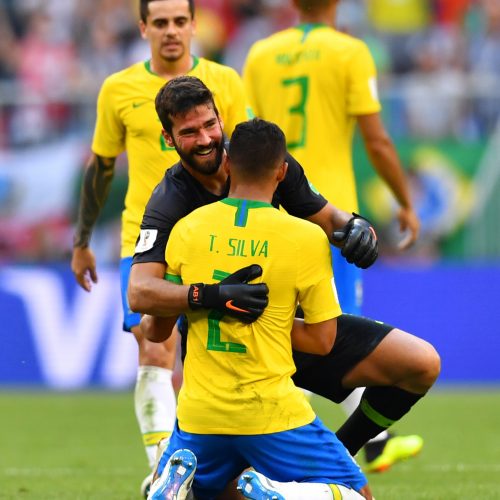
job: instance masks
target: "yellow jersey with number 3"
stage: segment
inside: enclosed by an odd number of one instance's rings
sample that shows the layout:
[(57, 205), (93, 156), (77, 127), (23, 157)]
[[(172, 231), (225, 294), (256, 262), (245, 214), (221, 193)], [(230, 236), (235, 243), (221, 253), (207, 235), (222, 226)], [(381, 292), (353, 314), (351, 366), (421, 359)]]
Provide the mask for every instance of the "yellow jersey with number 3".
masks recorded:
[(265, 282), (269, 288), (269, 304), (260, 318), (249, 326), (217, 312), (204, 310), (188, 313), (187, 355), (185, 360), (183, 385), (179, 394), (177, 412), (180, 429), (188, 432), (207, 434), (263, 434), (288, 430), (310, 423), (316, 417), (302, 391), (294, 385), (291, 376), (296, 370), (292, 357), (290, 334), (297, 304), (299, 300), (307, 323), (318, 323), (341, 315), (332, 274), (329, 242), (321, 228), (307, 221), (295, 218), (263, 202), (229, 198), (198, 209), (179, 221), (173, 229), (166, 247), (167, 278), (176, 281), (179, 277), (184, 284), (217, 282), (240, 268), (257, 263), (263, 268), (263, 275), (253, 282)]
[[(174, 148), (168, 148), (161, 134), (162, 127), (156, 112), (154, 102), (157, 93), (167, 80), (151, 72), (150, 61), (135, 64), (108, 77), (101, 88), (97, 103), (97, 117), (92, 146), (92, 151), (96, 154), (105, 157), (115, 157), (126, 150), (128, 158), (128, 173), (129, 181), (122, 218), (122, 257), (132, 256), (146, 204), (154, 188), (162, 178), (166, 169), (178, 162), (179, 158)], [(223, 121), (225, 133), (230, 136), (236, 125), (250, 117), (242, 81), (234, 69), (194, 56), (194, 64), (188, 74), (200, 78), (213, 93), (215, 102)]]
[(248, 97), (255, 115), (278, 124), (286, 134), (288, 150), (302, 165), (308, 178), (332, 204), (349, 212), (358, 210), (354, 174), (352, 166), (352, 139), (357, 115), (376, 113), (380, 110), (376, 86), (376, 68), (366, 45), (361, 41), (321, 24), (303, 24), (275, 34), (254, 44), (250, 50), (244, 67), (243, 78)]

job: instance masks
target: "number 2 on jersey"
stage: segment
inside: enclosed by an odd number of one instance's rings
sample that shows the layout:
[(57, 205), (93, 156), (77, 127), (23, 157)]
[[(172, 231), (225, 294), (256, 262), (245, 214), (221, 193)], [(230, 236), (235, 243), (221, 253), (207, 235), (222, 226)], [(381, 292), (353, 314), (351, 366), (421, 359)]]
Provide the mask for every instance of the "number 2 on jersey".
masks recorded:
[(299, 91), (299, 98), (296, 104), (288, 108), (288, 112), (292, 115), (298, 115), (297, 117), (300, 121), (300, 125), (295, 129), (297, 133), (296, 139), (287, 143), (287, 147), (291, 149), (305, 146), (307, 137), (307, 123), (305, 110), (308, 96), (309, 86), (309, 79), (306, 75), (293, 78), (285, 79), (281, 82), (284, 87), (288, 87), (297, 86)]
[[(220, 322), (224, 315), (221, 312), (212, 310), (208, 315), (208, 329), (207, 350), (211, 350), (218, 351), (236, 353), (246, 353), (247, 350), (244, 344), (233, 342), (225, 342), (221, 340)], [(222, 280), (230, 274), (216, 269), (213, 273), (213, 279)]]

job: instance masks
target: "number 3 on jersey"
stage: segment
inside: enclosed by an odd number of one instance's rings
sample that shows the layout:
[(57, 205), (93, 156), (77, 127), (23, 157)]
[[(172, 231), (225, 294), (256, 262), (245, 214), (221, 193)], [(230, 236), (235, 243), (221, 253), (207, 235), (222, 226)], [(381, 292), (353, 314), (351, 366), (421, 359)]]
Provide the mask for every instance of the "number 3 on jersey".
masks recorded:
[[(208, 327), (207, 350), (237, 353), (246, 353), (247, 350), (244, 344), (233, 342), (227, 342), (221, 341), (220, 321), (223, 319), (223, 313), (213, 310), (208, 315)], [(219, 270), (214, 270), (212, 278), (218, 280), (222, 280), (230, 274)]]
[(288, 108), (288, 112), (292, 115), (290, 120), (294, 125), (288, 130), (292, 130), (296, 133), (286, 134), (291, 138), (287, 145), (289, 149), (304, 147), (307, 139), (307, 123), (305, 110), (308, 96), (309, 86), (309, 79), (306, 75), (293, 78), (285, 79), (281, 82), (283, 86), (292, 89), (296, 92), (298, 89), (298, 98), (295, 104)]

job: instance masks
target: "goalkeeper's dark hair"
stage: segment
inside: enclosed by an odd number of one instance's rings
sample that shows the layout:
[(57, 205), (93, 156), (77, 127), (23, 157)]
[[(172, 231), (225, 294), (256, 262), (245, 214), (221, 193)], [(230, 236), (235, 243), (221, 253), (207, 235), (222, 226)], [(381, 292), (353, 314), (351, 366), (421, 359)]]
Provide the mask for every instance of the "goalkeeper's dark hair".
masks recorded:
[(178, 115), (182, 115), (199, 105), (211, 105), (218, 117), (219, 115), (212, 93), (201, 80), (196, 77), (184, 75), (174, 78), (169, 81), (161, 88), (156, 97), (155, 102), (156, 111), (163, 127), (167, 133), (172, 134), (172, 118)]
[(283, 132), (278, 125), (268, 121), (256, 118), (249, 121), (243, 122), (237, 125), (231, 137), (228, 150), (228, 154), (231, 164), (238, 173), (247, 179), (255, 179), (260, 177), (269, 175), (285, 160), (286, 150), (286, 140)]
[[(149, 15), (149, 3), (153, 2), (154, 1), (159, 1), (157, 0), (140, 0), (139, 9), (140, 17), (143, 22), (146, 23), (147, 16)], [(191, 13), (191, 18), (194, 19), (195, 11), (195, 9), (194, 0), (188, 0), (190, 15)]]

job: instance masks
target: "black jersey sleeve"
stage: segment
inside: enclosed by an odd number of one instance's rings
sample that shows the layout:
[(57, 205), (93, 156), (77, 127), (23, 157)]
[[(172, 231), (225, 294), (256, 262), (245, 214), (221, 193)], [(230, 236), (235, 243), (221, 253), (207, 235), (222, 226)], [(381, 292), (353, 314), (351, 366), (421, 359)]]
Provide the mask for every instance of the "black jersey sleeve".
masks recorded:
[(286, 159), (288, 165), (288, 169), (285, 177), (278, 187), (273, 200), (273, 204), (279, 203), (289, 214), (301, 218), (306, 218), (316, 213), (320, 210), (327, 204), (327, 200), (310, 184), (301, 165), (287, 152)]
[(173, 228), (177, 221), (192, 211), (186, 191), (174, 178), (167, 173), (163, 179), (154, 190), (146, 207), (136, 245), (133, 263), (157, 262), (164, 263), (166, 246), (168, 239)]

